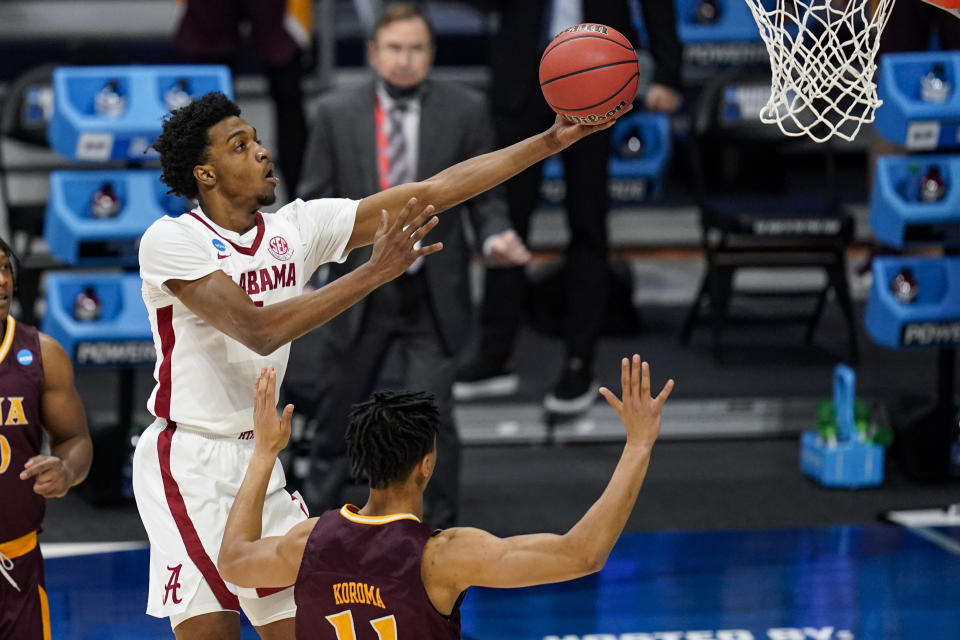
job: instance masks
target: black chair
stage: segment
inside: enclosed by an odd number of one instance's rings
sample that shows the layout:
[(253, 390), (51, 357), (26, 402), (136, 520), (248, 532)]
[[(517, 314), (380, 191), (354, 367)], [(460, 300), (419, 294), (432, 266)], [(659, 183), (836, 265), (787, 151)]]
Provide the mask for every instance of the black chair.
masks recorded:
[[(806, 322), (806, 342), (811, 343), (831, 290), (846, 319), (850, 361), (858, 359), (857, 339), (847, 277), (845, 251), (854, 234), (854, 218), (842, 210), (837, 192), (835, 160), (832, 145), (784, 135), (776, 125), (762, 124), (757, 113), (769, 95), (769, 76), (731, 75), (713, 80), (704, 88), (695, 105), (692, 124), (691, 161), (702, 230), (702, 243), (706, 264), (703, 280), (681, 331), (681, 343), (688, 344), (695, 326), (702, 320), (711, 321), (714, 355), (719, 362), (723, 357), (721, 338), (725, 326), (732, 322), (781, 323)], [(742, 268), (783, 269), (809, 268), (823, 271), (827, 277), (824, 286), (813, 289), (787, 290), (777, 286), (766, 289), (734, 289), (734, 276)], [(768, 304), (753, 305), (755, 313), (731, 313), (731, 300), (738, 295), (770, 300)], [(791, 305), (773, 302), (789, 297), (815, 300), (809, 313), (790, 309)]]

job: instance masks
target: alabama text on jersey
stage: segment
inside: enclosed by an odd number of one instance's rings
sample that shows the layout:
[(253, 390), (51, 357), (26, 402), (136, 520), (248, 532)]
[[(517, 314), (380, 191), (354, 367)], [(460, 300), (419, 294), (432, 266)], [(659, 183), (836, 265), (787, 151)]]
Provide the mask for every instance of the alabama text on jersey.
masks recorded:
[(252, 385), (262, 366), (275, 366), (279, 390), (288, 360), (289, 343), (263, 357), (204, 321), (179, 301), (164, 284), (169, 280), (196, 280), (219, 270), (231, 278), (259, 306), (273, 305), (301, 294), (304, 284), (321, 263), (345, 260), (347, 242), (352, 234), (358, 201), (343, 199), (324, 199), (305, 201), (297, 199), (272, 214), (256, 213), (256, 226), (242, 235), (218, 226), (198, 208), (175, 217), (166, 216), (153, 223), (142, 239), (139, 253), (143, 299), (149, 313), (157, 359), (154, 374), (156, 385), (147, 404), (152, 414), (192, 428), (220, 435), (237, 435), (252, 428)]

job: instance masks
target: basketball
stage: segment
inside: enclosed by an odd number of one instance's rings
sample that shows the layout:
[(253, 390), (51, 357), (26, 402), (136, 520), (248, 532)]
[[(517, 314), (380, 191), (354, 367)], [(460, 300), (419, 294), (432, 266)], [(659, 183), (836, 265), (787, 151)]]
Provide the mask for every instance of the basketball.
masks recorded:
[(544, 52), (539, 65), (539, 81), (545, 100), (554, 111), (574, 122), (589, 125), (600, 125), (616, 117), (631, 104), (636, 94), (640, 76), (639, 64), (635, 50), (629, 40), (615, 29), (599, 24), (579, 24), (566, 29), (553, 39)]

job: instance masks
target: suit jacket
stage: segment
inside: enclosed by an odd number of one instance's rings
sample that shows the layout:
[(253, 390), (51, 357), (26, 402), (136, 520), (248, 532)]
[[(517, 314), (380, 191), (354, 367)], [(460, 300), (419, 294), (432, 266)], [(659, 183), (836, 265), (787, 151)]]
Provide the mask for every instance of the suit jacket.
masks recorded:
[[(374, 115), (375, 101), (375, 78), (352, 87), (332, 91), (319, 99), (311, 119), (311, 128), (298, 195), (303, 198), (344, 197), (359, 199), (379, 191)], [(465, 236), (463, 216), (467, 213), (477, 241), (510, 228), (506, 205), (500, 191), (492, 190), (440, 215), (438, 224), (425, 239), (428, 243), (443, 242), (443, 250), (426, 258), (420, 267), (426, 279), (430, 305), (438, 322), (444, 346), (452, 355), (465, 344), (471, 331), (473, 312), (469, 286), (469, 263), (473, 250)], [(456, 83), (427, 79), (422, 86), (418, 162), (418, 179), (425, 179), (456, 163), (492, 150), (493, 133), (485, 100), (479, 93)], [(365, 307), (363, 300), (327, 324), (345, 348), (357, 337)], [(343, 264), (331, 264), (331, 280), (352, 270), (369, 259), (372, 249), (365, 247), (353, 251)]]
[[(491, 44), (491, 105), (496, 112), (507, 112), (519, 110), (532, 98), (541, 100), (538, 77), (539, 61), (544, 48), (543, 33), (551, 0), (488, 0), (480, 4), (500, 11), (500, 27)], [(680, 90), (681, 80), (682, 49), (677, 34), (676, 18), (673, 0), (640, 0), (651, 53), (656, 63), (653, 81)], [(583, 0), (583, 21), (607, 25), (621, 32), (635, 44), (639, 41), (631, 19), (628, 0)]]

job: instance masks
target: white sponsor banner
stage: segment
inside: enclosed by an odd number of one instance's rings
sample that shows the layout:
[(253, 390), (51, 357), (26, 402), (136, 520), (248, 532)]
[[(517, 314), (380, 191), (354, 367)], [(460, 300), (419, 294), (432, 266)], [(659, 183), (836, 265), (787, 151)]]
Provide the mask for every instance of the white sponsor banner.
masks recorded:
[(633, 632), (616, 634), (598, 633), (582, 635), (571, 634), (543, 636), (543, 640), (854, 640), (854, 634), (848, 630), (831, 627), (786, 627), (782, 628), (772, 628), (758, 632), (740, 629), (675, 631)]

